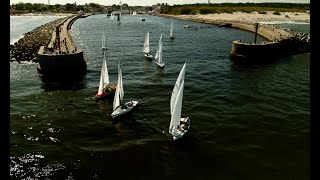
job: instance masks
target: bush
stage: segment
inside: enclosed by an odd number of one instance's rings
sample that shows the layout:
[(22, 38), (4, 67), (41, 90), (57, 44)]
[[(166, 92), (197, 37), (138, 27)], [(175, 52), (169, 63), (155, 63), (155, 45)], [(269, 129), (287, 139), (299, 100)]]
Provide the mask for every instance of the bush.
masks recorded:
[(277, 11), (273, 12), (274, 15), (281, 15), (281, 13)]
[(259, 11), (259, 14), (266, 14), (268, 12), (264, 11)]
[(181, 15), (182, 14), (186, 14), (187, 15), (191, 14), (191, 13), (193, 9), (190, 7), (181, 7), (180, 10)]
[(241, 12), (247, 13), (251, 13), (252, 12), (248, 9), (241, 9)]
[(199, 7), (199, 13), (202, 14), (207, 14), (211, 13), (211, 10), (209, 8), (205, 7), (201, 7), (200, 9)]

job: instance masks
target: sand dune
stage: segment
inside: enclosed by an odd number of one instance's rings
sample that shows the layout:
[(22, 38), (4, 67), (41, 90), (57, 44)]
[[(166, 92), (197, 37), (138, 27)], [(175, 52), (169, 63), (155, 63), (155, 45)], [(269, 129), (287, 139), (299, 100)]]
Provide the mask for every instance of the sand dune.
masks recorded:
[(248, 23), (263, 22), (271, 22), (275, 21), (284, 22), (290, 21), (297, 22), (303, 22), (310, 23), (310, 14), (306, 13), (292, 12), (281, 12), (280, 11), (281, 15), (274, 15), (273, 12), (275, 11), (266, 11), (266, 14), (260, 14), (257, 12), (250, 13), (236, 12), (232, 14), (228, 13), (213, 14), (201, 15), (181, 15), (181, 16), (197, 18), (212, 20), (218, 21), (220, 20), (224, 21), (237, 22), (244, 22)]

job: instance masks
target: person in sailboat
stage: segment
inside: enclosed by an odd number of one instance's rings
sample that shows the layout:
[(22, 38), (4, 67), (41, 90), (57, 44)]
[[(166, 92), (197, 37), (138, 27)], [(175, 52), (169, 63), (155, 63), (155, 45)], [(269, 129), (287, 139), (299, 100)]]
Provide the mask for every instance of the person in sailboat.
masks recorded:
[(133, 103), (131, 102), (127, 102), (129, 103), (123, 103), (119, 105), (119, 106), (115, 108), (115, 110), (119, 108), (123, 109), (122, 110), (131, 108), (133, 105)]
[[(182, 120), (181, 119), (180, 124), (181, 130), (187, 130), (189, 125), (188, 122), (186, 122)], [(179, 128), (179, 127), (178, 126), (178, 128)]]
[(107, 86), (104, 88), (104, 92), (108, 93), (111, 92), (115, 91), (116, 89), (116, 85), (109, 85), (111, 86)]

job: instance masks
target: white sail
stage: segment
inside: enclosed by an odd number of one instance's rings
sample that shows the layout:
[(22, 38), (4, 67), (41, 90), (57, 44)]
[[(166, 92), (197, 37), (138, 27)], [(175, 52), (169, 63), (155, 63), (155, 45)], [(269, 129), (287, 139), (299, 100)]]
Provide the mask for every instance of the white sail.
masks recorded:
[(162, 58), (162, 33), (160, 36), (159, 43), (159, 47), (157, 51), (155, 56), (156, 62), (157, 64), (163, 66), (164, 64)]
[(144, 48), (143, 52), (146, 53), (150, 53), (150, 47), (149, 42), (150, 40), (149, 33), (148, 31), (145, 37)]
[(104, 34), (102, 37), (102, 49), (104, 50), (106, 47), (106, 38)]
[(162, 47), (162, 38), (163, 34), (162, 32), (159, 39), (159, 43), (157, 44), (159, 44), (159, 48)]
[(163, 64), (162, 57), (162, 47), (159, 47), (158, 52), (157, 50), (156, 58), (157, 64)]
[(183, 97), (184, 81), (182, 81), (182, 83), (177, 93), (176, 99), (174, 104), (173, 109), (171, 116), (170, 126), (169, 127), (169, 131), (171, 134), (175, 134), (179, 124), (180, 124), (181, 115), (182, 103)]
[(114, 12), (112, 12), (110, 16), (111, 16), (110, 19), (113, 20), (114, 18)]
[(174, 37), (173, 32), (173, 21), (171, 22), (170, 33), (170, 38), (173, 38)]
[(116, 91), (114, 97), (113, 106), (113, 110), (115, 110), (119, 105), (120, 107), (121, 102), (123, 101), (124, 93), (122, 83), (122, 72), (120, 68), (120, 63), (119, 61), (118, 68), (118, 81)]
[(102, 94), (104, 86), (103, 83), (104, 85), (104, 69), (105, 69), (104, 65), (102, 65), (100, 79), (99, 87), (98, 92), (97, 94), (100, 95)]
[(172, 115), (174, 105), (175, 103), (178, 92), (179, 89), (184, 82), (185, 73), (186, 67), (186, 63), (185, 63), (182, 68), (176, 81), (174, 88), (172, 92), (170, 103), (170, 111)]
[(103, 62), (104, 70), (104, 86), (107, 86), (110, 82), (108, 71), (108, 69), (106, 61), (106, 51), (104, 51), (104, 58)]
[(107, 65), (106, 60), (106, 53), (104, 50), (104, 57), (102, 66), (101, 71), (100, 80), (98, 92), (98, 95), (102, 94), (103, 90), (103, 88), (107, 86), (110, 82), (109, 78)]

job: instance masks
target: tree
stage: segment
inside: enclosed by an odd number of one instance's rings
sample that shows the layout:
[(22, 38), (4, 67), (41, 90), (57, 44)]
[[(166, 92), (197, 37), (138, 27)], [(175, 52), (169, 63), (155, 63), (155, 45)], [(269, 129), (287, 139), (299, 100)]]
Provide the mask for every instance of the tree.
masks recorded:
[(115, 4), (112, 5), (112, 10), (116, 10), (117, 9), (117, 5)]
[(75, 9), (75, 5), (73, 4), (68, 3), (65, 5), (66, 11), (71, 11)]
[(123, 9), (129, 9), (129, 8), (128, 4), (124, 3), (122, 6)]

